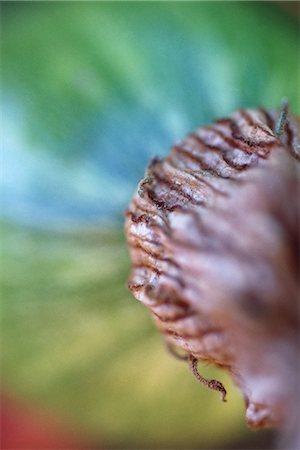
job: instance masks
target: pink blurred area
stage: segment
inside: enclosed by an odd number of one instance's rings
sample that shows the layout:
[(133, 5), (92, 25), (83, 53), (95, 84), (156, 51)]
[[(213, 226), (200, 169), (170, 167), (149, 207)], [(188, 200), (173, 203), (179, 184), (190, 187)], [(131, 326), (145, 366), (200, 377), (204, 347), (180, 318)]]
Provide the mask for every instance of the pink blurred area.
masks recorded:
[(75, 449), (94, 448), (100, 449), (101, 447), (97, 445), (96, 447), (85, 441), (85, 438), (78, 433), (70, 424), (64, 423), (64, 420), (52, 412), (46, 410), (15, 397), (6, 392), (1, 394), (1, 450), (15, 449), (22, 450), (43, 450), (48, 449), (54, 450), (58, 449), (62, 450), (66, 449), (71, 450)]

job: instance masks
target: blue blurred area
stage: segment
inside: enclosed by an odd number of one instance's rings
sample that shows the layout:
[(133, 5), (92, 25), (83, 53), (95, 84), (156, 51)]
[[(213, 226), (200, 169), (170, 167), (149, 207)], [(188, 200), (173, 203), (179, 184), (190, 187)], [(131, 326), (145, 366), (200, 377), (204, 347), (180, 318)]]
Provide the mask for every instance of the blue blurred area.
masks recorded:
[[(47, 143), (33, 144), (29, 145), (26, 140), (23, 120), (9, 111), (5, 116), (5, 158), (6, 174), (4, 178), (4, 214), (7, 219), (33, 226), (39, 226), (53, 229), (92, 225), (103, 225), (113, 220), (120, 223), (123, 219), (123, 212), (138, 181), (142, 177), (146, 164), (153, 156), (164, 154), (164, 149), (168, 144), (168, 136), (155, 116), (134, 110), (125, 112), (121, 107), (108, 115), (107, 119), (102, 120), (100, 127), (96, 119), (90, 122), (84, 135), (79, 136), (75, 145), (84, 149), (81, 155), (77, 155), (75, 161), (66, 160), (55, 155), (47, 148)], [(139, 132), (135, 126), (139, 121)], [(140, 132), (144, 136), (141, 143)], [(147, 149), (142, 146), (147, 142)], [(116, 122), (121, 125), (116, 128)]]

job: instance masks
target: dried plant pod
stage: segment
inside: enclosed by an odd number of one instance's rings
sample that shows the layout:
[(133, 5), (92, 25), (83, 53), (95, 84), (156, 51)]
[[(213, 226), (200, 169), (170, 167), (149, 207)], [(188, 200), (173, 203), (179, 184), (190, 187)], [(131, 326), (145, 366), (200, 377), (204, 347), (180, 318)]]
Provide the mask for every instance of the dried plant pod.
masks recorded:
[(126, 213), (126, 232), (133, 265), (129, 286), (135, 297), (149, 308), (158, 327), (171, 348), (176, 347), (186, 352), (191, 368), (199, 381), (220, 392), (223, 400), (227, 391), (217, 380), (205, 380), (198, 372), (197, 361), (208, 361), (227, 370), (245, 396), (247, 422), (251, 427), (280, 426), (285, 425), (293, 428), (299, 418), (299, 380), (299, 284), (299, 121), (290, 115), (285, 102), (280, 111), (267, 111), (261, 108), (236, 111), (229, 117), (197, 130), (175, 145), (165, 160), (154, 159), (149, 166)]

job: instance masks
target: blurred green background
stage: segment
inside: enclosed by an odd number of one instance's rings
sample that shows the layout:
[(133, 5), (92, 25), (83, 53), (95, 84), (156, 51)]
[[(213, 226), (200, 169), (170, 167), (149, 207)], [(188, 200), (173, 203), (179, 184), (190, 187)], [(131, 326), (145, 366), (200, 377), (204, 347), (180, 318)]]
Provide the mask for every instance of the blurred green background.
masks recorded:
[(297, 82), (299, 78), (299, 31), (296, 19), (298, 2), (284, 6), (292, 8), (292, 14), (278, 3), (265, 2), (2, 2), (2, 120), (4, 153), (2, 235), (2, 382), (5, 395), (47, 412), (75, 434), (78, 445), (86, 448), (143, 449), (270, 448), (269, 434), (252, 434), (245, 427), (243, 399), (226, 376), (211, 368), (204, 368), (204, 372), (222, 379), (229, 391), (227, 404), (220, 403), (218, 396), (200, 387), (189, 373), (188, 368), (168, 355), (148, 313), (125, 288), (130, 266), (123, 230), (123, 213), (150, 158), (156, 155), (165, 155), (174, 141), (198, 126), (228, 114), (236, 108), (262, 105), (275, 109), (283, 96), (288, 96), (295, 113), (300, 110)]

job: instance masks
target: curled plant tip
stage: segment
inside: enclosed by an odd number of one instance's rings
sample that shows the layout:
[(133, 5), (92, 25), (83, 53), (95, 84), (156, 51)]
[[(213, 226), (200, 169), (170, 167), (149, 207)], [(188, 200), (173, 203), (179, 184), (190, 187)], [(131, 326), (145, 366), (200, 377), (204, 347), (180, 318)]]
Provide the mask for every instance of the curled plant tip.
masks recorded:
[(287, 132), (288, 140), (290, 140), (291, 152), (299, 161), (300, 157), (300, 150), (299, 137), (298, 133), (297, 126), (294, 119), (289, 115), (289, 104), (288, 100), (285, 96), (281, 101), (281, 105), (280, 109), (279, 114), (275, 128), (275, 134), (281, 141), (286, 128), (287, 128)]
[(168, 342), (166, 342), (166, 347), (168, 351), (171, 355), (177, 359), (182, 361), (186, 361), (188, 360), (188, 356), (187, 354), (179, 353), (179, 352), (176, 347), (172, 344)]
[(220, 392), (220, 400), (224, 402), (227, 402), (226, 398), (227, 392), (222, 383), (217, 380), (213, 379), (210, 380), (203, 377), (199, 372), (197, 367), (198, 361), (193, 355), (189, 355), (188, 360), (190, 369), (191, 369), (193, 374), (198, 381), (205, 386), (212, 390), (215, 390)]
[(283, 132), (284, 132), (284, 128), (288, 120), (289, 104), (288, 99), (285, 97), (284, 97), (281, 102), (281, 107), (278, 120), (276, 126), (275, 130), (275, 134), (279, 137), (282, 136)]
[(151, 185), (153, 181), (153, 177), (149, 176), (146, 176), (140, 181), (138, 191), (139, 196), (143, 198), (145, 193), (144, 185)]

